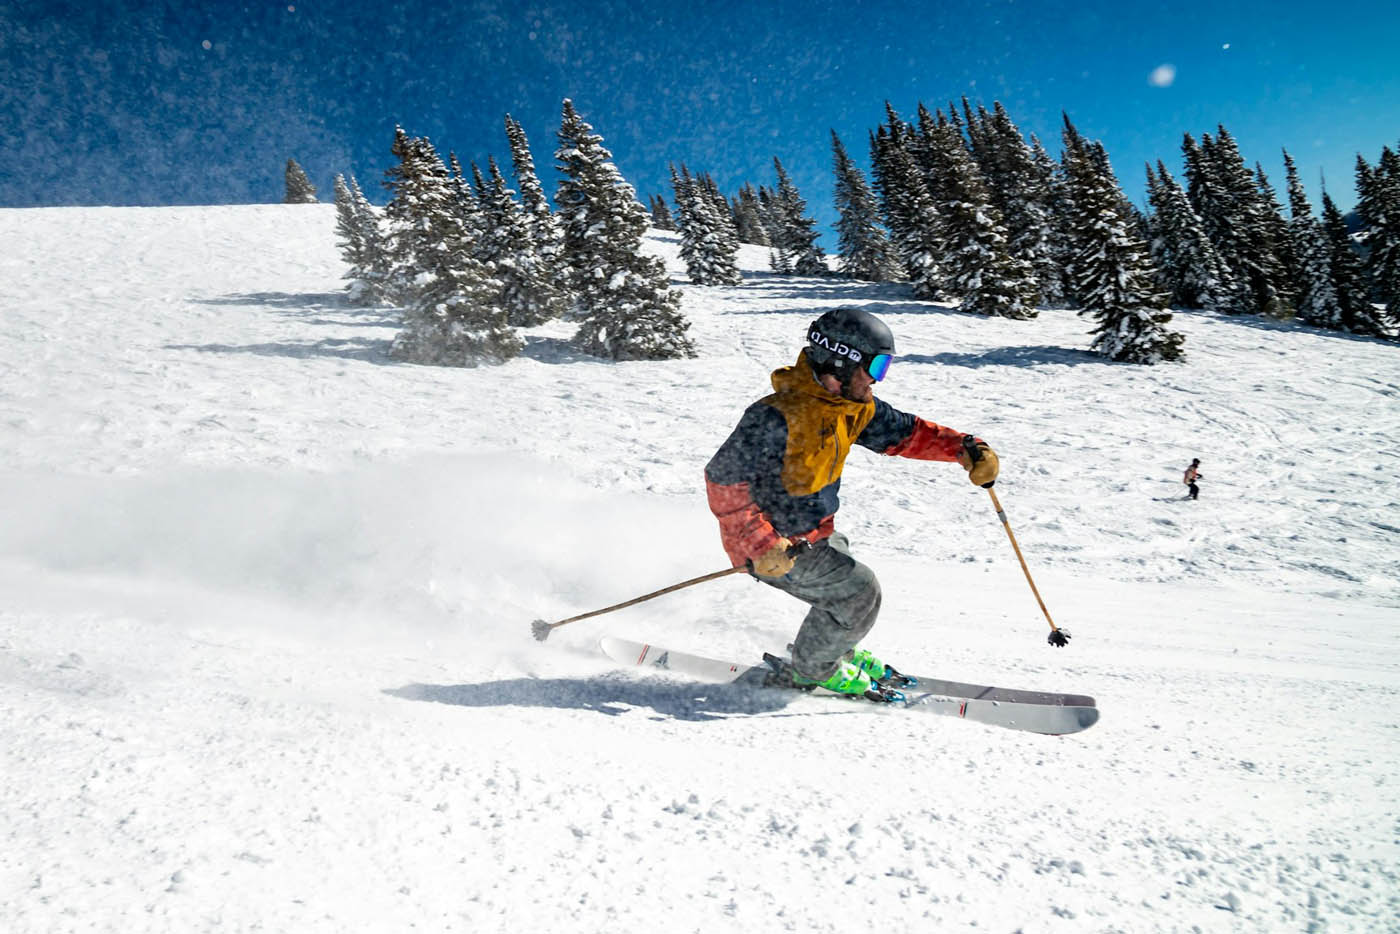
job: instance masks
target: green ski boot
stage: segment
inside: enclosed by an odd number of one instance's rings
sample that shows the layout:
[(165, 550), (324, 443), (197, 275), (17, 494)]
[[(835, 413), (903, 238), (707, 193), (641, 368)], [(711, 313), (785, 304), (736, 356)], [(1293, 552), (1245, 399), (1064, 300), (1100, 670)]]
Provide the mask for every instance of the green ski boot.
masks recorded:
[(886, 665), (867, 650), (857, 648), (852, 651), (851, 663), (867, 673), (874, 680), (880, 680), (886, 677)]
[(911, 687), (917, 684), (917, 679), (899, 672), (892, 666), (885, 664), (867, 650), (857, 648), (853, 650), (851, 663), (855, 665), (868, 673), (873, 681), (882, 686)]
[(870, 673), (850, 662), (842, 661), (833, 675), (826, 679), (820, 681), (804, 677), (794, 670), (792, 674), (793, 684), (802, 687), (818, 687), (834, 693), (862, 696), (868, 695), (873, 689)]

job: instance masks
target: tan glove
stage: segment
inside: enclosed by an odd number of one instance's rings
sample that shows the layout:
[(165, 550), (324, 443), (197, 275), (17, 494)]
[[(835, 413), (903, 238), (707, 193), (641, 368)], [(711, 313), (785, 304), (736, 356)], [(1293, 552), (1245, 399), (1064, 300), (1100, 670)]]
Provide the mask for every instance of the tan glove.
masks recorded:
[(958, 461), (969, 473), (969, 479), (973, 484), (986, 488), (992, 488), (999, 472), (999, 459), (993, 450), (984, 442), (977, 440), (970, 443), (965, 440), (965, 449), (958, 454)]
[(751, 566), (754, 573), (760, 577), (777, 578), (786, 575), (793, 567), (795, 563), (795, 556), (789, 553), (793, 544), (791, 540), (780, 537), (771, 548), (761, 555), (751, 560)]

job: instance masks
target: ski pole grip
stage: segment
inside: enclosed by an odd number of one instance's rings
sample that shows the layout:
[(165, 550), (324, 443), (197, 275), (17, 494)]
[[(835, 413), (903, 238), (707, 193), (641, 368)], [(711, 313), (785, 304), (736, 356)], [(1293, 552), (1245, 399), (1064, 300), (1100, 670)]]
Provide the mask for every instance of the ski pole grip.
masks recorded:
[(976, 438), (970, 434), (965, 434), (962, 439), (962, 445), (973, 465), (981, 460), (983, 456), (981, 449), (977, 445)]

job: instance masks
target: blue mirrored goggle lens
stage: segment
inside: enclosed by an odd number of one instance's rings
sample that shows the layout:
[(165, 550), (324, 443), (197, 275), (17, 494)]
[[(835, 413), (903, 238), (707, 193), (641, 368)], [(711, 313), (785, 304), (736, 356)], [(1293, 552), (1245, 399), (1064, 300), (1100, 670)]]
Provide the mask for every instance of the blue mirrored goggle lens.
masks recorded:
[(868, 373), (874, 380), (879, 381), (883, 380), (888, 371), (892, 358), (890, 354), (879, 354), (870, 358), (866, 368)]

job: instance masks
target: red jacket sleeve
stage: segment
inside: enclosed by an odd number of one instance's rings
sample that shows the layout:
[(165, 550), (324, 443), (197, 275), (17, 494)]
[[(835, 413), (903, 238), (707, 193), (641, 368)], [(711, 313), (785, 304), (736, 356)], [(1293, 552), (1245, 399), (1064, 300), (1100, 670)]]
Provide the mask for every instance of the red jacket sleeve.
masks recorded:
[(915, 417), (913, 430), (901, 441), (888, 448), (882, 453), (915, 459), (952, 462), (957, 461), (962, 448), (964, 433)]

